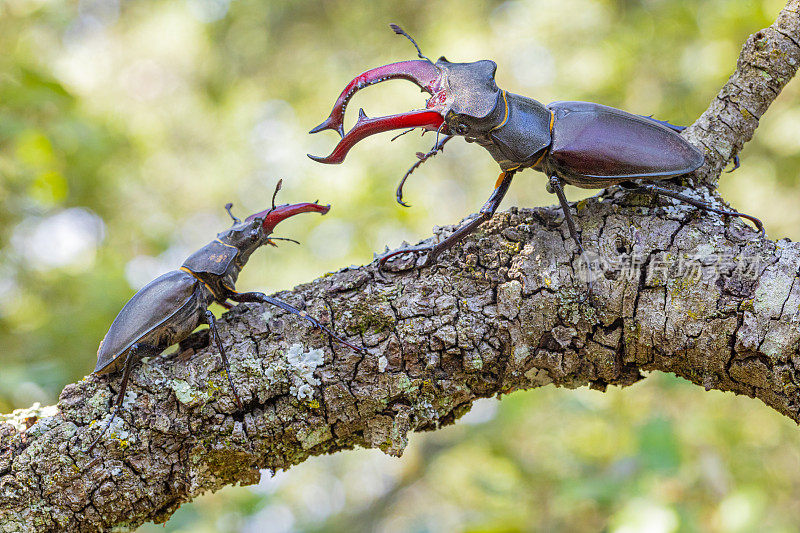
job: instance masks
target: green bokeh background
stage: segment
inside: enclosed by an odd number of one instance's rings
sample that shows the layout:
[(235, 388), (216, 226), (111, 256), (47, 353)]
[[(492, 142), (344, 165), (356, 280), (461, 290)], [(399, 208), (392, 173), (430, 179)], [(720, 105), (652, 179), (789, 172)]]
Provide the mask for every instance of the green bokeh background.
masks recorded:
[[(771, 23), (783, 3), (777, 0), (659, 0), (379, 1), (265, 2), (261, 0), (0, 0), (0, 412), (56, 400), (62, 387), (92, 371), (96, 347), (111, 321), (136, 288), (170, 268), (229, 224), (222, 205), (231, 200), (240, 216), (265, 208), (278, 177), (284, 178), (283, 200), (333, 203), (331, 215), (287, 221), (280, 230), (305, 244), (261, 251), (253, 257), (238, 286), (247, 290), (278, 291), (350, 264), (368, 263), (375, 251), (429, 235), (432, 225), (454, 223), (479, 207), (489, 194), (498, 169), (486, 152), (459, 141), (417, 171), (405, 189), (412, 209), (399, 208), (392, 196), (398, 177), (434, 139), (408, 134), (389, 145), (387, 134), (363, 141), (340, 166), (323, 166), (306, 159), (305, 153), (327, 154), (338, 139), (332, 132), (311, 136), (305, 132), (324, 118), (345, 82), (366, 68), (414, 57), (412, 46), (386, 28), (395, 21), (413, 34), (427, 55), (461, 62), (490, 57), (499, 63), (497, 78), (501, 87), (546, 102), (563, 99), (590, 100), (686, 124), (703, 111), (730, 73), (746, 36)], [(314, 459), (273, 477), (266, 472), (259, 487), (229, 488), (182, 507), (165, 527), (146, 525), (141, 531), (227, 532), (284, 531), (648, 531), (796, 531), (800, 521), (800, 439), (796, 425), (753, 400), (701, 389), (672, 376), (657, 374), (628, 389), (566, 391), (549, 388), (482, 402), (454, 428), (414, 436), (402, 460), (363, 450)], [(722, 179), (722, 191), (737, 209), (762, 217), (771, 238), (800, 238), (800, 84), (794, 80), (772, 107), (742, 154), (742, 168)], [(422, 107), (424, 99), (413, 85), (396, 81), (359, 93), (351, 106), (348, 128), (362, 105), (371, 117)], [(503, 207), (553, 204), (540, 175), (529, 171), (516, 179)]]

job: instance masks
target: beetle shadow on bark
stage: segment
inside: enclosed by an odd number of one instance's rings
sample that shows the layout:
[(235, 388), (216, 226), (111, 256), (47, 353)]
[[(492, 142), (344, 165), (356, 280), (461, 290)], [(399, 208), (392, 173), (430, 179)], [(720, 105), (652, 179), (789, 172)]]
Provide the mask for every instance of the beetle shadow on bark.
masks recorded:
[(178, 343), (178, 348), (174, 353), (165, 356), (169, 358), (177, 358), (178, 361), (185, 362), (189, 360), (194, 354), (207, 348), (210, 342), (209, 328), (205, 328), (191, 334), (189, 337)]

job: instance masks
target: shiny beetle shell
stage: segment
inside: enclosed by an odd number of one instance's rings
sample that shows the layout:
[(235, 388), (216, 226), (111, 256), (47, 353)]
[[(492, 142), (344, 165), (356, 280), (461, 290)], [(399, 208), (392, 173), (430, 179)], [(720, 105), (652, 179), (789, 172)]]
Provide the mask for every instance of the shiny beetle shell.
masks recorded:
[[(196, 289), (199, 282), (190, 274), (179, 270), (166, 273), (152, 281), (136, 293), (126, 304), (116, 317), (99, 346), (97, 362), (94, 372), (100, 374), (110, 373), (122, 367), (124, 360), (122, 356), (135, 343), (141, 341), (149, 336), (158, 336), (161, 325), (180, 312), (191, 311), (196, 297)], [(189, 325), (193, 329), (198, 325), (192, 321)], [(162, 343), (150, 342), (149, 344), (158, 345)]]
[(235, 259), (239, 251), (235, 246), (223, 243), (216, 239), (191, 255), (184, 261), (183, 266), (197, 274), (211, 274), (217, 276), (222, 276), (226, 274), (231, 264)]
[(685, 174), (699, 168), (704, 162), (703, 154), (674, 131), (651, 119), (606, 106), (588, 102), (553, 102), (546, 107), (554, 113), (554, 123), (551, 147), (545, 159), (546, 174), (562, 176), (569, 184), (586, 188), (600, 188), (631, 179), (646, 178), (663, 178)]

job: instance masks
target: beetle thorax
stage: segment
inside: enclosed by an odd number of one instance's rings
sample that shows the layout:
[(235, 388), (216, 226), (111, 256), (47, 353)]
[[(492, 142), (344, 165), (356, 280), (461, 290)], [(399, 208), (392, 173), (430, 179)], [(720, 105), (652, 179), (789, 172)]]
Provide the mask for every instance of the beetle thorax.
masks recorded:
[(219, 298), (230, 290), (234, 290), (235, 283), (241, 270), (253, 252), (267, 241), (267, 236), (263, 230), (260, 219), (252, 221), (238, 222), (229, 229), (218, 234), (216, 239), (193, 254), (184, 262), (183, 267), (192, 273), (210, 287), (215, 296)]

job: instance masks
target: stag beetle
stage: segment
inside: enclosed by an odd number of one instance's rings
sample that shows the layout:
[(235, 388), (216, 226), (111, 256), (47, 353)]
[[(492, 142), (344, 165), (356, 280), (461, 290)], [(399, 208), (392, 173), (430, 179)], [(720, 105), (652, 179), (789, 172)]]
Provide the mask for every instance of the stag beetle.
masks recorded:
[[(300, 316), (338, 341), (357, 351), (362, 350), (341, 339), (315, 319), (286, 303), (259, 292), (238, 293), (234, 288), (240, 272), (254, 251), (264, 244), (275, 245), (274, 239), (288, 240), (270, 236), (278, 223), (297, 214), (309, 212), (327, 213), (331, 207), (312, 203), (287, 204), (276, 207), (273, 194), (272, 208), (252, 215), (241, 221), (231, 213), (232, 203), (225, 206), (233, 221), (233, 226), (217, 235), (216, 239), (189, 256), (180, 268), (162, 275), (138, 291), (118, 314), (99, 346), (94, 374), (108, 374), (124, 368), (120, 388), (111, 417), (102, 430), (86, 450), (90, 451), (110, 426), (123, 402), (127, 384), (133, 364), (144, 356), (158, 355), (167, 348), (185, 339), (202, 323), (207, 323), (222, 358), (230, 386), (239, 409), (244, 407), (232, 380), (227, 356), (220, 339), (214, 316), (207, 306), (215, 301), (230, 309), (229, 300), (236, 302), (260, 302), (273, 305)], [(282, 184), (279, 180), (275, 195)]]
[[(563, 190), (564, 183), (583, 188), (603, 188), (618, 184), (626, 188), (667, 196), (715, 213), (742, 217), (752, 221), (763, 235), (763, 225), (759, 219), (742, 213), (714, 208), (698, 200), (662, 187), (632, 180), (656, 181), (692, 172), (704, 163), (704, 154), (677, 134), (685, 128), (652, 118), (589, 102), (559, 101), (546, 106), (535, 100), (499, 89), (495, 81), (496, 63), (490, 59), (467, 63), (452, 63), (442, 57), (435, 63), (423, 55), (415, 40), (398, 26), (392, 23), (391, 28), (411, 41), (420, 59), (399, 62), (371, 69), (354, 78), (340, 94), (329, 117), (309, 133), (314, 133), (328, 129), (336, 130), (342, 139), (328, 157), (308, 156), (321, 163), (340, 164), (350, 149), (359, 141), (373, 134), (403, 128), (437, 131), (437, 140), (428, 154), (417, 153), (419, 160), (402, 178), (396, 192), (397, 201), (403, 206), (402, 191), (405, 180), (420, 164), (437, 153), (456, 135), (486, 148), (500, 166), (501, 172), (493, 192), (476, 217), (437, 245), (420, 245), (401, 249), (382, 256), (381, 265), (392, 256), (408, 252), (429, 252), (424, 267), (433, 264), (438, 256), (492, 217), (507, 191), (516, 172), (530, 167), (548, 176), (547, 190), (557, 195), (571, 236), (582, 255), (584, 251)], [(425, 109), (384, 117), (368, 118), (361, 109), (356, 125), (345, 135), (342, 123), (347, 104), (358, 89), (391, 79), (403, 79), (413, 82), (430, 95)]]

